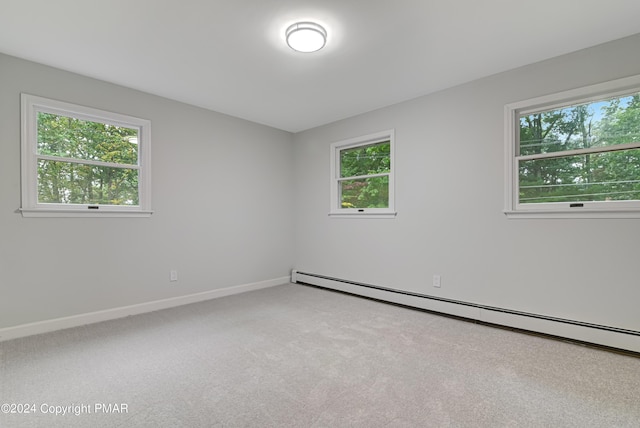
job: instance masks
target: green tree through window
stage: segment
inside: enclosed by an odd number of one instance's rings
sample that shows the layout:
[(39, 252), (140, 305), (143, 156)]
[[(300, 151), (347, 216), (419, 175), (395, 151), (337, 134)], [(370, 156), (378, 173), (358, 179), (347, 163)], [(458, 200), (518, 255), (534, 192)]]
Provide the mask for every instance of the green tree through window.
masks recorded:
[(640, 200), (640, 149), (628, 145), (640, 142), (640, 94), (636, 93), (631, 95), (555, 109), (521, 116), (520, 120), (519, 203), (532, 204), (555, 202)]
[(340, 178), (351, 178), (341, 181), (341, 207), (346, 208), (389, 208), (389, 173), (391, 169), (390, 160), (390, 142), (386, 141), (374, 144), (341, 150), (340, 155)]
[(149, 120), (23, 93), (21, 97), (21, 118), (23, 131), (21, 137), (21, 214), (26, 217), (147, 217), (151, 215), (151, 124)]
[(331, 197), (330, 216), (360, 218), (365, 217), (380, 218), (395, 218), (394, 183), (394, 145), (395, 131), (392, 129), (331, 144)]
[(38, 203), (45, 203), (127, 205), (137, 205), (139, 201), (138, 190), (138, 130), (75, 118), (40, 112), (37, 119), (37, 151), (40, 156), (38, 160)]

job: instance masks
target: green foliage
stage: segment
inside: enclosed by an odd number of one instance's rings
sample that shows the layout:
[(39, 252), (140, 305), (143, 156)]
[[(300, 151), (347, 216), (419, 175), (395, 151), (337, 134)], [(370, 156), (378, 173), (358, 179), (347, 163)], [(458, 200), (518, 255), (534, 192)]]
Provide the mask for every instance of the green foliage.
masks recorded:
[[(640, 200), (640, 148), (603, 153), (597, 153), (521, 161), (519, 173), (521, 203), (572, 202), (581, 201)], [(520, 155), (561, 152), (570, 150), (610, 146), (640, 141), (640, 96), (636, 95), (607, 101), (580, 105), (525, 116), (520, 119)]]
[[(38, 113), (38, 135), (37, 150), (39, 155), (52, 158), (40, 159), (38, 163), (38, 202), (43, 203), (138, 205), (138, 170), (134, 168), (138, 162), (137, 130), (47, 113)], [(109, 164), (105, 165), (89, 164), (81, 161), (94, 161)]]
[(372, 177), (363, 177), (371, 175), (389, 173), (391, 168), (390, 149), (390, 141), (341, 150), (340, 155), (340, 176), (344, 178), (356, 177), (360, 178), (341, 181), (341, 204), (343, 208), (387, 208), (389, 204), (389, 179), (388, 175)]
[(390, 172), (390, 141), (370, 145), (357, 147), (350, 149), (345, 149), (340, 152), (340, 157), (341, 177), (354, 177), (382, 173)]
[(387, 208), (389, 203), (389, 180), (388, 176), (379, 176), (370, 178), (354, 180), (345, 180), (341, 182), (342, 208)]

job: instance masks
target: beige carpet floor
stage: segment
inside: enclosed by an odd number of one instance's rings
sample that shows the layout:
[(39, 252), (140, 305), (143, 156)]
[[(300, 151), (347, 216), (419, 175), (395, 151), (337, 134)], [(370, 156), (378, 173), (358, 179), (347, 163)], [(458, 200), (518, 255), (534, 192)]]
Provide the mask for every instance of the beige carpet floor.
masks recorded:
[(581, 427), (640, 427), (640, 358), (472, 323), (302, 285), (287, 284), (276, 287), (187, 306), (0, 343), (0, 403), (15, 404), (16, 413), (0, 413), (0, 427)]

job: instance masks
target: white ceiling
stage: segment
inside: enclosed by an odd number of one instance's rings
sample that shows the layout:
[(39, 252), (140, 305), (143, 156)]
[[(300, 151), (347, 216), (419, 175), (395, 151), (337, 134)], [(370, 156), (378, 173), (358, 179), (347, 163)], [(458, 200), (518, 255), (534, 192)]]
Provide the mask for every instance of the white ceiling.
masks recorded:
[[(640, 32), (640, 0), (199, 0), (0, 0), (0, 52), (31, 60), (293, 132), (304, 130), (513, 68)], [(325, 50), (310, 54), (296, 53), (285, 45), (284, 30), (298, 20), (313, 20), (325, 26), (329, 34)]]

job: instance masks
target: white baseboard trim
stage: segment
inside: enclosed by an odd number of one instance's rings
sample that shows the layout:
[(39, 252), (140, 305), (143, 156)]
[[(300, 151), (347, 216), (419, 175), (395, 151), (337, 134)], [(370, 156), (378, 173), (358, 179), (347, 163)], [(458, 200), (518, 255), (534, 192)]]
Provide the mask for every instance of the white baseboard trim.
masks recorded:
[(296, 282), (308, 284), (407, 306), (503, 326), (561, 337), (594, 344), (636, 352), (640, 352), (640, 332), (590, 324), (577, 321), (546, 317), (534, 314), (520, 313), (506, 309), (496, 308), (464, 302), (450, 300), (364, 284), (308, 273), (293, 270), (291, 278), (292, 282)]
[(0, 342), (2, 341), (24, 337), (59, 330), (145, 313), (223, 297), (271, 287), (289, 283), (291, 278), (287, 276), (269, 280), (217, 289), (198, 293), (115, 308), (65, 317), (19, 325), (0, 329)]

